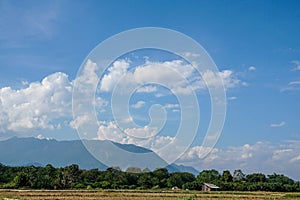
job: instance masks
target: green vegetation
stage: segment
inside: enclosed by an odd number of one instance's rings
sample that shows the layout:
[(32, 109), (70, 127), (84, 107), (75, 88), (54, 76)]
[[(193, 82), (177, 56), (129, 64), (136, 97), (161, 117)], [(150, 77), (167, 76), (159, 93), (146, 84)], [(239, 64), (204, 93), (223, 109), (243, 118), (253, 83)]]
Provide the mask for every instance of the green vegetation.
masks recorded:
[[(265, 176), (264, 174), (259, 173), (249, 174), (245, 176), (240, 170), (237, 170), (232, 177), (230, 171), (226, 170), (221, 174), (215, 170), (204, 170), (195, 177), (192, 173), (180, 172), (169, 173), (166, 168), (157, 169), (152, 172), (148, 170), (141, 171), (135, 168), (131, 168), (125, 172), (116, 167), (101, 171), (97, 169), (85, 170), (81, 169), (75, 164), (61, 168), (55, 168), (49, 164), (44, 167), (29, 166), (23, 167), (11, 167), (0, 164), (0, 189), (64, 189), (115, 189), (146, 190), (150, 189), (155, 190), (160, 190), (176, 186), (179, 188), (187, 190), (201, 190), (202, 183), (213, 183), (221, 188), (218, 190), (229, 191), (260, 191), (283, 192), (300, 192), (300, 182), (297, 182), (283, 175), (275, 174)], [(137, 172), (139, 173), (132, 173), (132, 171)]]

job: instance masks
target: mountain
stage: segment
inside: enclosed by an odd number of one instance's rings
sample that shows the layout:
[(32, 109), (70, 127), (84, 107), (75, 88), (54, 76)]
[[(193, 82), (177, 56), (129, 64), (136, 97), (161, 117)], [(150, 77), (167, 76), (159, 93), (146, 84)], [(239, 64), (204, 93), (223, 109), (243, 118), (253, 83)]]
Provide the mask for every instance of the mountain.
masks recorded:
[[(29, 166), (27, 165), (44, 166), (50, 164), (56, 167), (62, 167), (74, 164), (78, 164), (80, 168), (87, 169), (97, 168), (104, 171), (109, 166), (119, 166), (124, 170), (132, 166), (141, 168), (142, 169), (148, 168), (153, 171), (155, 168), (164, 167), (168, 168), (169, 172), (175, 172), (179, 171), (190, 172), (194, 174), (200, 173), (192, 167), (188, 167), (186, 166), (173, 164), (169, 165), (167, 163), (151, 150), (131, 144), (120, 144), (109, 141), (91, 140), (82, 140), (62, 141), (32, 138), (19, 138), (15, 137), (4, 141), (0, 141), (0, 163), (12, 166)], [(97, 157), (93, 157), (90, 152)]]
[(41, 139), (31, 138), (19, 138), (15, 137), (4, 141), (0, 141), (0, 163), (7, 165), (14, 166), (26, 166), (38, 163), (38, 166), (44, 166), (47, 164), (51, 164), (56, 167), (61, 167), (69, 165), (76, 163), (82, 168), (89, 169), (94, 168), (98, 168), (102, 170), (106, 169), (108, 167), (103, 164), (93, 157), (86, 149), (80, 140), (68, 141), (61, 141)]
[(190, 166), (178, 165), (173, 163), (173, 164), (167, 166), (166, 168), (167, 168), (169, 172), (188, 172), (194, 174), (196, 177), (199, 173), (199, 171), (194, 168)]

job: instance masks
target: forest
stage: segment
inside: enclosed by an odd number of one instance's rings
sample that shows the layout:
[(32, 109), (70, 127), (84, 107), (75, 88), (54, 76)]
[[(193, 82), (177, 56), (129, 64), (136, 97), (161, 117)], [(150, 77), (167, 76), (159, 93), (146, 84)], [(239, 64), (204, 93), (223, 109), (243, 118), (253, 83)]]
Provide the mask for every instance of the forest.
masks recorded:
[(64, 167), (56, 168), (49, 164), (44, 167), (32, 166), (13, 167), (0, 164), (0, 188), (3, 189), (76, 189), (138, 189), (142, 190), (151, 189), (167, 189), (175, 186), (181, 189), (188, 190), (201, 190), (202, 183), (212, 183), (220, 187), (219, 190), (226, 191), (261, 191), (284, 192), (300, 192), (300, 182), (297, 182), (284, 175), (275, 173), (270, 175), (265, 175), (261, 173), (245, 174), (240, 170), (235, 170), (233, 174), (226, 170), (220, 173), (216, 170), (203, 170), (196, 176), (187, 172), (177, 172), (169, 173), (167, 169), (163, 168), (157, 169), (153, 171), (146, 169), (142, 171), (138, 168), (130, 167), (124, 172), (117, 167), (112, 167), (102, 171), (95, 169), (86, 170), (80, 169), (78, 165), (74, 164)]

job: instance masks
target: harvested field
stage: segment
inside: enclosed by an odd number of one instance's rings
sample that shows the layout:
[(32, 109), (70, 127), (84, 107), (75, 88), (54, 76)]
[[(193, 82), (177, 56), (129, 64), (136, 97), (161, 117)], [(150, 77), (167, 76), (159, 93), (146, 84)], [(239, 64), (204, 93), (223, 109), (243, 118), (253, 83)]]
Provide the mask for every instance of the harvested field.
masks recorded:
[(205, 199), (209, 200), (222, 199), (226, 200), (241, 199), (273, 200), (286, 199), (300, 199), (300, 193), (286, 193), (252, 192), (216, 192), (206, 193), (191, 191), (144, 191), (112, 190), (99, 190), (95, 191), (81, 190), (54, 191), (44, 190), (0, 190), (0, 199), (3, 200), (43, 200), (65, 200), (69, 199), (76, 200), (82, 199), (95, 200), (93, 199), (115, 200), (119, 199), (124, 200), (184, 200)]

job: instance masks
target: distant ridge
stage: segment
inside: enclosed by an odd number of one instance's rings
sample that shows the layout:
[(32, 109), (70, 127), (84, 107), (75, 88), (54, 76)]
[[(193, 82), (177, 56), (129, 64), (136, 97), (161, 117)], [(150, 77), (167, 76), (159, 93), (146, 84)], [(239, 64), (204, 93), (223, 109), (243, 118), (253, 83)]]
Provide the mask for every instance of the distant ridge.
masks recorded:
[(98, 168), (104, 171), (107, 167), (92, 156), (86, 149), (80, 140), (66, 141), (60, 141), (43, 139), (31, 138), (20, 138), (14, 137), (4, 141), (0, 141), (0, 162), (3, 164), (13, 166), (27, 166), (31, 164), (33, 165), (44, 166), (47, 164), (50, 164), (56, 167), (62, 167), (73, 164), (78, 164), (80, 167), (85, 169)]
[[(76, 164), (83, 169), (88, 169), (97, 168), (101, 170), (105, 170), (109, 167), (99, 161), (90, 154), (80, 140), (64, 141), (59, 141), (52, 139), (39, 139), (31, 137), (27, 138), (22, 138), (14, 137), (4, 141), (0, 141), (0, 163), (11, 166), (27, 166), (31, 165), (38, 166), (43, 166), (50, 164), (56, 167), (64, 167), (72, 164)], [(153, 162), (162, 162), (162, 159), (152, 151), (148, 149), (131, 144), (123, 144), (112, 142), (118, 147), (127, 151), (135, 153), (150, 153), (150, 159), (153, 159)], [(189, 167), (181, 165), (172, 164), (165, 167), (171, 172), (189, 172), (197, 175), (199, 172), (192, 167)], [(99, 150), (99, 154), (104, 154), (108, 144), (112, 141), (95, 141), (84, 141), (89, 142)], [(139, 167), (143, 169), (147, 167), (153, 171), (153, 166), (148, 167), (143, 165), (145, 162), (137, 160), (134, 167)], [(121, 168), (126, 169), (129, 162), (125, 160), (124, 163), (120, 163)], [(115, 160), (119, 158), (111, 158)], [(110, 159), (108, 156), (106, 159)], [(149, 159), (146, 156), (145, 159)]]

